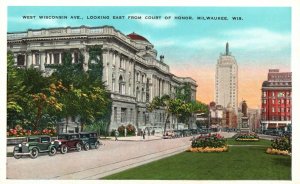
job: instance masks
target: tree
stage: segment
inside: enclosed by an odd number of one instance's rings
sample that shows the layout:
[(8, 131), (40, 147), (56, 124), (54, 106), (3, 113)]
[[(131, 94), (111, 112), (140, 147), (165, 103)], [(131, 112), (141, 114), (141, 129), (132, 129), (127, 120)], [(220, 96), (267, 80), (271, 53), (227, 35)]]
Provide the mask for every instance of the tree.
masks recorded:
[(23, 97), (26, 93), (25, 85), (24, 84), (19, 74), (19, 69), (17, 69), (14, 65), (14, 57), (12, 52), (8, 52), (7, 55), (7, 124), (10, 128), (14, 127), (19, 120), (19, 115), (24, 111), (23, 107), (21, 103), (23, 101)]
[(103, 69), (101, 57), (102, 54), (100, 46), (94, 46), (88, 49), (90, 54), (88, 65), (88, 70), (86, 73), (83, 68), (84, 62), (84, 57), (80, 52), (79, 59), (79, 64), (72, 64), (72, 58), (70, 52), (65, 52), (63, 55), (63, 60), (62, 65), (56, 67), (56, 71), (52, 74), (57, 80), (61, 80), (67, 89), (63, 95), (60, 98), (63, 104), (62, 112), (60, 114), (60, 118), (66, 118), (66, 127), (68, 124), (68, 116), (80, 116), (81, 130), (83, 130), (84, 126), (101, 120), (108, 123), (111, 111), (111, 101), (110, 96), (102, 82), (102, 69)]

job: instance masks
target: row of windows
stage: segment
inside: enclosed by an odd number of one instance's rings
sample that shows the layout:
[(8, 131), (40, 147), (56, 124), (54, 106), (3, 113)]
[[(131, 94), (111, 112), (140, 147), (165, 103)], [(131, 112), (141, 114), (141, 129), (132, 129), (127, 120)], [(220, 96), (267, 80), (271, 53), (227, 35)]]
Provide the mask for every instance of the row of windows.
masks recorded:
[[(288, 97), (292, 94), (289, 92), (279, 92), (281, 91), (277, 92), (277, 97), (286, 97), (284, 96)], [(263, 97), (266, 97), (267, 93), (265, 90), (263, 93)], [(271, 95), (273, 97), (275, 97), (275, 92), (272, 92)]]
[[(283, 100), (285, 99), (277, 99), (279, 100), (272, 99), (272, 104), (285, 104), (286, 101), (286, 104), (290, 104), (290, 100), (289, 99)], [(263, 101), (263, 104), (266, 104), (267, 102), (267, 101), (265, 98)]]
[[(273, 113), (276, 112), (290, 112), (290, 108), (278, 108), (272, 107), (272, 111)], [(266, 112), (266, 108), (264, 108), (263, 107), (262, 112)]]
[(269, 120), (267, 117), (263, 117), (262, 120), (266, 120), (279, 121), (290, 121), (291, 120), (290, 117), (286, 116), (271, 116)]

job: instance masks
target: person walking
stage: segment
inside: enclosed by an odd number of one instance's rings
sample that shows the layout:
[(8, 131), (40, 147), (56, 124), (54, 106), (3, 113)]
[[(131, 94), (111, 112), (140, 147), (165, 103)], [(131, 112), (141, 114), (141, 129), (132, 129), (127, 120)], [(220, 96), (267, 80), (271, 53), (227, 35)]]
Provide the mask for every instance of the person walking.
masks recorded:
[(115, 141), (119, 140), (118, 139), (119, 134), (118, 130), (115, 130)]
[(145, 135), (146, 133), (144, 129), (142, 132), (143, 139), (145, 139)]

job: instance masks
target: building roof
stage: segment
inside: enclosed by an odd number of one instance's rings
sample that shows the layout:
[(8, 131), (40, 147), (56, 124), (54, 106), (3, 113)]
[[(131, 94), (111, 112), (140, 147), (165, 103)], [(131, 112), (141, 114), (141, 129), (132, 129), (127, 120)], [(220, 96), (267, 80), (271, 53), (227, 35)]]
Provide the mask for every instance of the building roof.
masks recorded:
[(275, 88), (276, 87), (284, 87), (289, 88), (287, 87), (292, 87), (292, 82), (290, 81), (291, 82), (276, 81), (277, 82), (273, 81), (264, 81), (262, 85), (263, 89), (265, 87), (271, 87)]
[(145, 41), (149, 42), (146, 38), (133, 32), (133, 33), (127, 35), (130, 39), (134, 40)]

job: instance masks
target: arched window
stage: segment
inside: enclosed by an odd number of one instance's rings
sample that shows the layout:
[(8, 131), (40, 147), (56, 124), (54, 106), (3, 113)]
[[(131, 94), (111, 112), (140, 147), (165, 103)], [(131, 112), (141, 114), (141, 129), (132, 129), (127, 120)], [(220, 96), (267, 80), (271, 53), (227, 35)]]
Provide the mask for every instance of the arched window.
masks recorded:
[(140, 101), (139, 96), (140, 90), (139, 92), (139, 87), (137, 87), (136, 90), (136, 101)]
[(124, 81), (122, 76), (120, 74), (119, 81), (119, 93), (121, 94), (125, 94), (125, 81)]
[(142, 88), (141, 101), (144, 102), (145, 100), (145, 92), (144, 88)]

